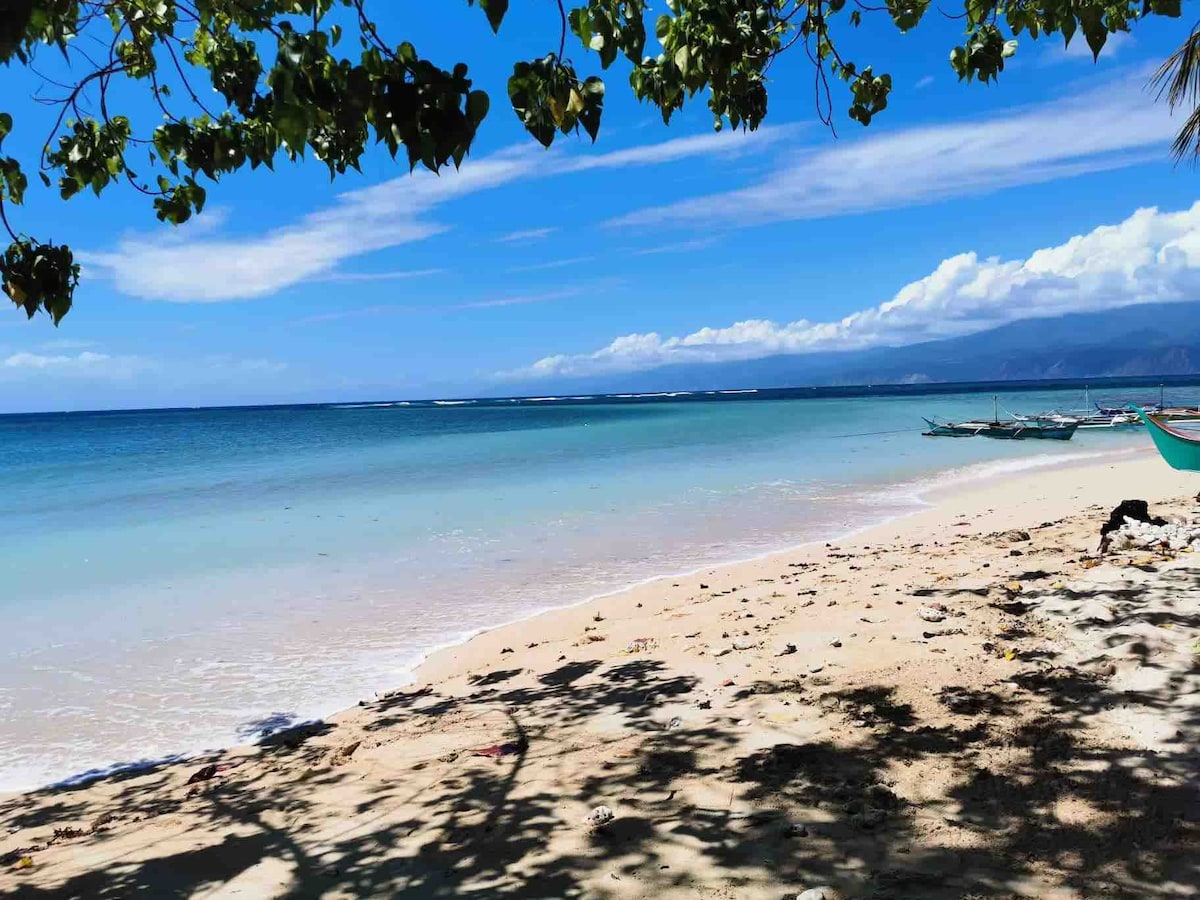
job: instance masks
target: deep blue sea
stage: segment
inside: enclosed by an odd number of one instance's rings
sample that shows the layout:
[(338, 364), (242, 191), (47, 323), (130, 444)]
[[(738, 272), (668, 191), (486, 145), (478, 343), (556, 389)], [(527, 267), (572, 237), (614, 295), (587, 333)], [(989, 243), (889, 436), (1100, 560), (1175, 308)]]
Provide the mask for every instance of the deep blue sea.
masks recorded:
[[(933, 487), (1071, 459), (1096, 458), (1148, 445), (1145, 433), (1081, 432), (1070, 443), (922, 438), (922, 415), (964, 418), (990, 415), (992, 389), (1000, 392), (1002, 409), (1025, 412), (1080, 406), (1082, 386), (996, 386), (782, 391), (22, 415), (0, 416), (0, 608), (6, 632), (0, 654), (0, 789), (29, 787), (95, 769), (244, 741), (283, 721), (320, 716), (405, 682), (424, 654), (473, 632), (649, 578), (828, 538), (921, 508), (921, 494)], [(1114, 403), (1157, 399), (1157, 385), (1092, 387), (1092, 398)], [(1195, 401), (1200, 387), (1170, 387), (1168, 401)]]

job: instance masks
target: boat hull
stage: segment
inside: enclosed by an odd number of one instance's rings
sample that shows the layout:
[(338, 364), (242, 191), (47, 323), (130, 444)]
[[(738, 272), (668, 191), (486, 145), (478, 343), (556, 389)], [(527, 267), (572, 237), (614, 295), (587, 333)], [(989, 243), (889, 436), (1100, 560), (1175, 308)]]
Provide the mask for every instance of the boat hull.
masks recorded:
[(1070, 440), (1078, 427), (1077, 423), (1054, 425), (1018, 422), (1008, 423), (986, 423), (980, 422), (955, 424), (951, 423), (941, 424), (929, 419), (925, 419), (931, 429), (923, 434), (927, 436), (950, 437), (972, 437), (976, 436), (1004, 440), (1021, 440), (1030, 439), (1053, 440)]
[(1200, 471), (1200, 433), (1193, 437), (1174, 428), (1158, 417), (1139, 409), (1138, 412), (1163, 459), (1173, 468), (1183, 471)]

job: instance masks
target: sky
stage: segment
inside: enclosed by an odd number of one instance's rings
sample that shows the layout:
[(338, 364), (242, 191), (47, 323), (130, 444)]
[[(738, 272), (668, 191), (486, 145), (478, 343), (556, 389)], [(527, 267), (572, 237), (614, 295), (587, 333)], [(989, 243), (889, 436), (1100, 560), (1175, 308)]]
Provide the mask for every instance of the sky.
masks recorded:
[[(506, 103), (505, 81), (514, 61), (540, 55), (558, 45), (558, 17), (546, 3), (515, 4), (498, 37), (466, 3), (439, 4), (436, 20), (375, 3), (383, 35), (447, 66), (464, 59), (493, 104), (471, 154), (458, 173), (414, 173), (374, 150), (359, 173), (332, 182), (319, 161), (236, 175), (210, 187), (206, 212), (181, 229), (159, 224), (146, 198), (120, 188), (63, 202), (37, 184), (13, 225), (38, 237), (69, 243), (85, 267), (73, 310), (60, 326), (12, 311), (0, 315), (0, 411), (334, 401), (569, 392), (572, 379), (648, 373), (656, 366), (902, 344), (971, 333), (1017, 319), (1200, 297), (1200, 188), (1194, 168), (1173, 165), (1167, 151), (1177, 123), (1145, 88), (1150, 71), (1190, 30), (1192, 21), (1151, 21), (1112, 41), (1096, 63), (1080, 42), (1023, 41), (997, 85), (959, 84), (947, 62), (961, 23), (935, 15), (907, 36), (881, 21), (845, 35), (842, 53), (892, 75), (895, 87), (888, 109), (866, 129), (844, 116), (849, 99), (835, 88), (836, 137), (814, 114), (811, 64), (795, 52), (771, 68), (769, 117), (757, 133), (715, 132), (701, 96), (669, 125), (631, 96), (619, 63), (610, 72), (600, 139), (562, 138), (547, 152), (525, 134)], [(25, 156), (48, 129), (50, 110), (27, 99), (39, 86), (32, 73), (11, 68), (0, 74), (16, 125), (5, 152)], [(568, 49), (581, 74), (600, 74), (596, 56)], [(136, 120), (149, 116), (141, 97), (121, 98)]]

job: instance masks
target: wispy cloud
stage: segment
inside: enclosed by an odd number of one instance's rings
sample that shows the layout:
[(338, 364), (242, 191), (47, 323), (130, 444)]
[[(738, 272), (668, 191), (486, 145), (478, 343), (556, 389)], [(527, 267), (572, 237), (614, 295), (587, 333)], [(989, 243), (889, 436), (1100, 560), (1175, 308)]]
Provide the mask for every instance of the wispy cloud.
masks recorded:
[(440, 314), (472, 310), (487, 309), (554, 301), (580, 295), (590, 289), (586, 284), (547, 292), (535, 293), (520, 293), (485, 299), (441, 305), (427, 304), (389, 304), (341, 310), (307, 316), (294, 320), (291, 324), (300, 326), (326, 323), (347, 319), (408, 314)]
[(893, 346), (974, 333), (1016, 320), (1108, 309), (1136, 304), (1191, 301), (1200, 295), (1200, 206), (1200, 202), (1177, 213), (1142, 208), (1119, 224), (1102, 226), (1019, 260), (1004, 261), (967, 252), (945, 259), (930, 274), (901, 288), (889, 301), (833, 322), (794, 321), (783, 325), (769, 320), (746, 320), (723, 327), (705, 327), (686, 335), (665, 337), (657, 333), (628, 334), (589, 354), (548, 356), (523, 369), (501, 375), (507, 378), (567, 377), (642, 370), (673, 363), (704, 363), (758, 358), (770, 355)]
[(453, 198), (502, 184), (528, 171), (532, 164), (528, 153), (500, 153), (465, 167), (453, 175), (440, 178), (422, 173), (341, 195), (334, 206), (305, 216), (298, 223), (269, 231), (265, 235), (223, 239), (204, 236), (165, 242), (153, 236), (126, 238), (112, 251), (79, 254), (84, 266), (104, 270), (121, 292), (142, 298), (181, 302), (211, 302), (267, 296), (296, 283), (331, 274), (342, 261), (385, 248), (421, 240), (446, 230), (447, 226), (423, 219), (424, 215)]
[(469, 302), (453, 305), (448, 309), (455, 310), (484, 309), (545, 302), (568, 298), (576, 296), (583, 292), (583, 288), (571, 288), (556, 291), (537, 294), (520, 294), (495, 299)]
[(932, 75), (928, 75), (921, 78), (915, 83), (914, 87), (919, 90), (929, 86), (934, 83), (935, 79)]
[(291, 322), (292, 325), (306, 325), (319, 324), (342, 320), (395, 314), (399, 312), (415, 310), (420, 308), (395, 305), (374, 305), (376, 306), (363, 307), (318, 314), (302, 317)]
[(441, 268), (426, 268), (428, 269), (390, 271), (371, 273), (334, 272), (316, 279), (325, 282), (366, 282), (400, 280), (405, 280), (445, 274), (448, 270)]
[(106, 276), (120, 292), (136, 297), (174, 302), (218, 302), (268, 296), (296, 284), (330, 276), (346, 260), (383, 249), (418, 242), (447, 231), (451, 226), (431, 219), (435, 210), (457, 199), (525, 179), (546, 178), (587, 170), (658, 164), (705, 155), (730, 155), (768, 146), (789, 131), (785, 126), (748, 135), (737, 133), (681, 138), (604, 154), (578, 155), (563, 151), (546, 152), (526, 145), (501, 151), (437, 176), (421, 171), (340, 195), (332, 206), (302, 217), (298, 222), (260, 234), (220, 237), (221, 228), (206, 226), (125, 238), (110, 250), (81, 252), (77, 255), (92, 276)]
[(688, 252), (708, 248), (719, 242), (716, 237), (706, 237), (669, 243), (655, 246), (634, 251), (634, 255), (642, 256), (684, 252)]
[(587, 256), (581, 256), (554, 260), (533, 264), (509, 267), (508, 273), (518, 273), (548, 270), (584, 264), (592, 261), (595, 257)]
[(38, 345), (38, 349), (44, 351), (59, 351), (82, 350), (92, 348), (97, 346), (97, 342), (91, 340), (73, 339), (53, 339), (55, 340), (46, 341)]
[(1165, 159), (1174, 126), (1165, 107), (1154, 104), (1141, 87), (1145, 78), (1133, 78), (1066, 100), (1011, 111), (976, 120), (887, 131), (792, 154), (790, 164), (748, 187), (640, 209), (608, 221), (609, 226), (702, 228), (749, 226), (772, 222), (819, 218), (913, 205), (1128, 166), (1152, 159)]
[[(604, 153), (573, 156), (563, 166), (563, 172), (577, 172), (595, 169), (609, 169), (643, 165), (658, 165), (701, 156), (738, 154), (752, 150), (761, 150), (781, 141), (792, 138), (805, 129), (797, 124), (783, 124), (759, 129), (755, 132), (735, 132), (709, 133), (681, 138)], [(737, 141), (728, 139), (737, 134)]]
[(544, 227), (532, 229), (514, 231), (495, 239), (498, 242), (530, 242), (540, 240), (559, 230), (554, 227)]

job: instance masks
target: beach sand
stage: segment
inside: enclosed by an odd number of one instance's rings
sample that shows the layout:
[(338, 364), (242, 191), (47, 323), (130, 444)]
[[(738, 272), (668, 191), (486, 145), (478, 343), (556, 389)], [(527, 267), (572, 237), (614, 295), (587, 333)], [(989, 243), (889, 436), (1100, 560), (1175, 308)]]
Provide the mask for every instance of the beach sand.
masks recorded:
[[(1200, 801), (1196, 783), (1200, 709), (1200, 556), (1122, 552), (1096, 560), (1099, 526), (1121, 499), (1146, 498), (1155, 512), (1196, 516), (1199, 481), (1146, 454), (1118, 462), (1030, 472), (936, 497), (932, 509), (846, 538), (652, 583), (486, 633), (429, 658), (413, 687), (372, 698), (322, 724), (286, 732), (268, 743), (73, 788), (50, 789), (0, 800), (0, 894), (22, 897), (530, 897), (783, 898), (823, 885), (847, 898), (1194, 897), (1200, 884)], [(593, 828), (585, 820), (603, 805), (612, 821)]]

